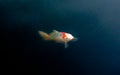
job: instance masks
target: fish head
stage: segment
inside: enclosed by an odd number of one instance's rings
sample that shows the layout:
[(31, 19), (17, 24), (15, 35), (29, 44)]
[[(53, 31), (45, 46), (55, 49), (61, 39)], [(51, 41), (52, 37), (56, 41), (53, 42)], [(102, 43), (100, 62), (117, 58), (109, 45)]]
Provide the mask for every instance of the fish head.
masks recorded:
[(71, 33), (66, 33), (66, 40), (69, 41), (70, 41), (74, 38), (73, 35), (69, 34)]
[(77, 41), (79, 39), (75, 37), (71, 34), (69, 33), (66, 33), (66, 38), (67, 42), (72, 41)]

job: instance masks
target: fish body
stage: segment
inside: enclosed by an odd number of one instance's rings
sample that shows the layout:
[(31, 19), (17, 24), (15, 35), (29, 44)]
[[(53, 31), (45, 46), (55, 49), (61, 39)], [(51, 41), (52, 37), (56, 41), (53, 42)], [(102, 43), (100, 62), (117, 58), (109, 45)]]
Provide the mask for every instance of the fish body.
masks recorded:
[(63, 43), (65, 46), (66, 49), (68, 46), (68, 42), (72, 41), (72, 40), (76, 41), (78, 39), (74, 37), (72, 37), (74, 36), (69, 33), (64, 32), (60, 32), (56, 30), (53, 30), (52, 32), (48, 34), (48, 33), (42, 31), (38, 31), (39, 34), (44, 40), (49, 41), (54, 41), (58, 43)]

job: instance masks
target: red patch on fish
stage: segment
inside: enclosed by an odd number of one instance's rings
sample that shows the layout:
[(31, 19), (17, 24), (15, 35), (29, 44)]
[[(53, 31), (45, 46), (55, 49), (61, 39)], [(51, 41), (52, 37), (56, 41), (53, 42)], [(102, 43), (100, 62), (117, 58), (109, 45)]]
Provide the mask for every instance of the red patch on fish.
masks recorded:
[(65, 39), (66, 37), (66, 33), (65, 32), (61, 32), (62, 34), (62, 38)]

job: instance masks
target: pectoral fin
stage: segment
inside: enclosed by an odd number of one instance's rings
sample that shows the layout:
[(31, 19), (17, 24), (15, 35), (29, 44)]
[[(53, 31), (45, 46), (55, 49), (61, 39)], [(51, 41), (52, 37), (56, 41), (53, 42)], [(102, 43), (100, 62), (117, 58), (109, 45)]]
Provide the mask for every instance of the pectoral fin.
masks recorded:
[(68, 46), (68, 44), (65, 38), (65, 48), (69, 47)]

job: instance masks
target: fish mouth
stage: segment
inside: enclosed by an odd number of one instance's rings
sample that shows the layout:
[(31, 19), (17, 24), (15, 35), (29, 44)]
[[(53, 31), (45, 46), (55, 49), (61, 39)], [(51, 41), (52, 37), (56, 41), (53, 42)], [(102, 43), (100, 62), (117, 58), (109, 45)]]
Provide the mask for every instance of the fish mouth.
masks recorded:
[(73, 38), (72, 41), (78, 41), (78, 38)]

